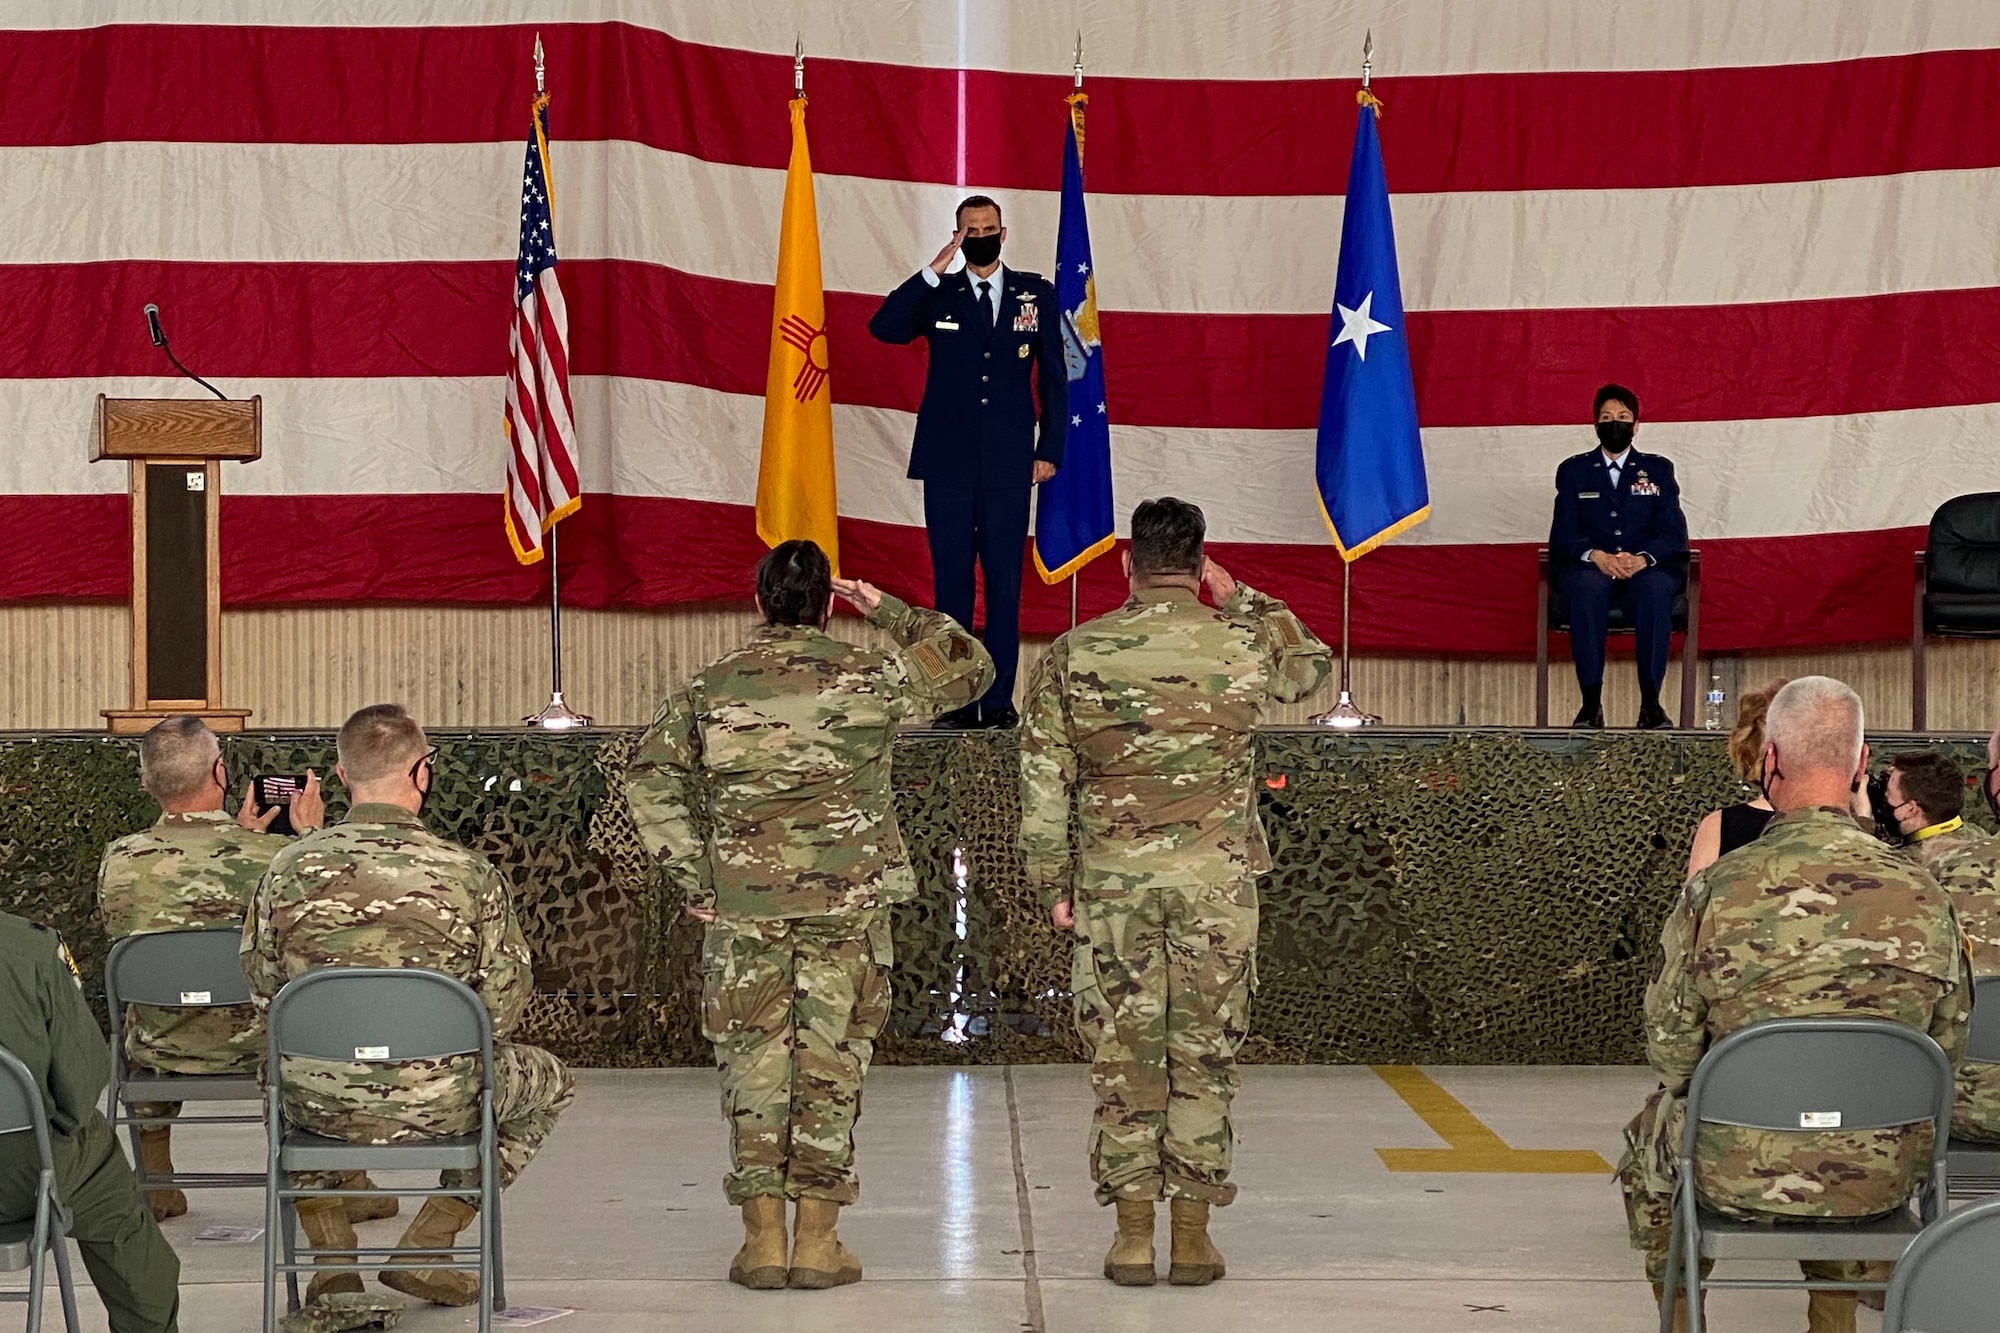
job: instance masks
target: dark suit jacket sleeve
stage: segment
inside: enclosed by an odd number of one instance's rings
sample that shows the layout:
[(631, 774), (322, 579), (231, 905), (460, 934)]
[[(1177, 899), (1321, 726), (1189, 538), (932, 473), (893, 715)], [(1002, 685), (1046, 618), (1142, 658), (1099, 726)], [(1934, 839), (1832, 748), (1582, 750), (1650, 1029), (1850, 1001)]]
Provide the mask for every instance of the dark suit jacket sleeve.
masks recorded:
[(1588, 539), (1584, 536), (1574, 490), (1565, 477), (1567, 463), (1558, 467), (1556, 479), (1557, 491), (1548, 546), (1555, 565), (1580, 563), (1590, 547)]
[(1658, 479), (1661, 492), (1658, 502), (1659, 516), (1655, 536), (1640, 548), (1639, 553), (1647, 556), (1657, 565), (1681, 558), (1687, 552), (1687, 531), (1685, 517), (1681, 507), (1679, 486), (1671, 464), (1663, 459), (1659, 465), (1664, 475)]
[[(1067, 371), (1061, 336), (1061, 313), (1051, 283), (1045, 296), (1045, 316), (1041, 322), (1037, 373), (1041, 406), (1040, 438), (1033, 458), (1059, 468), (1063, 465), (1070, 412)], [(1095, 404), (1088, 404), (1087, 410), (1095, 410)]]
[(877, 340), (892, 344), (909, 344), (922, 334), (931, 295), (937, 289), (926, 283), (920, 271), (889, 294), (870, 321), (869, 330)]

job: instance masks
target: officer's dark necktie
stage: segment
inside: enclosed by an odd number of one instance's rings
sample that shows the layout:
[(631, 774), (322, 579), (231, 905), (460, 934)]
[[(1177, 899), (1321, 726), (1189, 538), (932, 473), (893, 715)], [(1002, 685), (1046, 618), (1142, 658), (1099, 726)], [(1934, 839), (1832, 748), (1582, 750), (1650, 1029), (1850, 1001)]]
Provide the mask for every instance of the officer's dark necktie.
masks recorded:
[(1617, 491), (1622, 473), (1622, 464), (1614, 463), (1609, 466), (1610, 481), (1612, 490)]
[(992, 284), (990, 280), (984, 279), (977, 284), (982, 331), (990, 339), (994, 329), (995, 321), (990, 297)]

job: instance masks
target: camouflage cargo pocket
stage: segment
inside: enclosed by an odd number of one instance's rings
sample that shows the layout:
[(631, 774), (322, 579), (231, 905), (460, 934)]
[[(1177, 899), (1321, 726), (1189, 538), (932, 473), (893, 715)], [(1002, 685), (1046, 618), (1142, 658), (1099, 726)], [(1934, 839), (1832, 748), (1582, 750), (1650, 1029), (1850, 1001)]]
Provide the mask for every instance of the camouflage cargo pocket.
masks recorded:
[(1087, 941), (1075, 945), (1072, 958), (1071, 983), (1076, 1026), (1087, 1045), (1094, 1048), (1108, 1029), (1111, 1021), (1110, 1006), (1102, 988), (1095, 961), (1094, 946)]
[(702, 1030), (710, 1042), (720, 1043), (748, 1033), (772, 1034), (789, 1025), (793, 986), (778, 950), (770, 950), (759, 940), (718, 925), (710, 925), (704, 935), (703, 952), (705, 962), (702, 1001)]
[(857, 978), (855, 1003), (848, 1033), (849, 1039), (872, 1041), (879, 1036), (888, 1019), (892, 1000), (892, 989), (888, 973), (893, 964), (893, 946), (888, 913), (883, 912), (871, 923), (867, 933), (866, 955)]

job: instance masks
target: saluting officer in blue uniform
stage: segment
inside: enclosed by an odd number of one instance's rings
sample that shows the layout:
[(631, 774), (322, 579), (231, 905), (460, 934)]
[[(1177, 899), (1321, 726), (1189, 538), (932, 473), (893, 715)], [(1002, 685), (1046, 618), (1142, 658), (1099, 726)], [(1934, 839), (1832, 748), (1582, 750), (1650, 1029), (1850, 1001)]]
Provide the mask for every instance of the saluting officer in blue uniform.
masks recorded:
[(1549, 543), (1552, 572), (1568, 601), (1573, 661), (1584, 701), (1573, 726), (1603, 728), (1601, 696), (1609, 612), (1618, 605), (1636, 631), (1636, 661), (1643, 698), (1637, 726), (1651, 730), (1672, 725), (1659, 700), (1670, 644), (1672, 607), (1686, 579), (1687, 531), (1673, 466), (1667, 458), (1633, 450), (1640, 404), (1634, 391), (1614, 383), (1599, 388), (1593, 404), (1599, 449), (1564, 460), (1557, 470), (1555, 507)]
[[(937, 608), (971, 628), (975, 594), (975, 560), (984, 575), (986, 622), (982, 638), (996, 666), (993, 686), (982, 699), (936, 719), (947, 728), (1010, 727), (1019, 724), (1012, 697), (1019, 653), (1019, 612), (1031, 487), (1052, 477), (1062, 462), (1067, 416), (1067, 388), (1055, 288), (1039, 274), (1007, 269), (999, 261), (1005, 234), (1000, 207), (993, 199), (975, 194), (958, 205), (955, 234), (933, 261), (890, 294), (869, 323), (872, 336), (891, 344), (929, 340), (928, 378), (918, 414), (908, 475), (922, 483)], [(964, 270), (946, 274), (952, 259), (964, 255)]]

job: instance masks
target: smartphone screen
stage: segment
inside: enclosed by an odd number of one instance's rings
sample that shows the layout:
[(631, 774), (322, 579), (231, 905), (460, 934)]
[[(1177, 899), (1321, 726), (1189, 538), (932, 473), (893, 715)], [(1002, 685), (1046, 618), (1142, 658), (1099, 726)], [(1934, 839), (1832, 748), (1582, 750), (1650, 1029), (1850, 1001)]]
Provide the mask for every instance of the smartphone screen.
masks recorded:
[(305, 777), (290, 775), (259, 775), (254, 778), (254, 801), (260, 811), (267, 811), (275, 806), (280, 811), (267, 831), (289, 836), (296, 832), (290, 818), (290, 807), (293, 796), (305, 787)]

